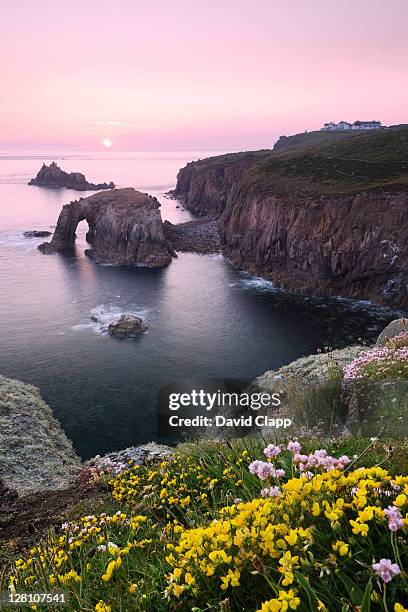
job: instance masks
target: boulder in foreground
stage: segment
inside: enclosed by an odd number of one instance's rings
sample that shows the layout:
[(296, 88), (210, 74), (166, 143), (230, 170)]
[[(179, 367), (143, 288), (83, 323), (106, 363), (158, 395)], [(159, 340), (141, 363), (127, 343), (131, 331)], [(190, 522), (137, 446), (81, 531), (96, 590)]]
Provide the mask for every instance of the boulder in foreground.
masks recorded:
[(401, 318), (394, 320), (382, 331), (377, 340), (377, 346), (384, 347), (390, 339), (402, 333), (408, 333), (408, 318)]
[(54, 417), (51, 410), (43, 400), (37, 388), (19, 381), (0, 376), (0, 479), (7, 489), (15, 490), (20, 496), (40, 491), (65, 489), (72, 485), (81, 464), (59, 423)]
[(96, 184), (88, 182), (83, 173), (75, 172), (68, 173), (64, 171), (54, 162), (53, 162), (48, 167), (45, 163), (43, 165), (37, 174), (36, 178), (30, 180), (28, 184), (32, 185), (50, 187), (63, 187), (79, 191), (92, 190), (97, 190), (114, 189), (115, 187), (114, 182)]

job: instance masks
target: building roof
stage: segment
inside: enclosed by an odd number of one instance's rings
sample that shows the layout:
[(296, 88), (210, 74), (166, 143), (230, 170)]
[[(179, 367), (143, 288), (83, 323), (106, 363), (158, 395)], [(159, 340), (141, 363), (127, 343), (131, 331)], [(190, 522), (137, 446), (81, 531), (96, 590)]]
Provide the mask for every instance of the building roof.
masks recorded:
[(379, 121), (371, 120), (373, 121), (355, 121), (353, 125), (360, 125), (364, 124), (365, 125), (370, 124), (374, 124), (379, 125), (382, 123)]

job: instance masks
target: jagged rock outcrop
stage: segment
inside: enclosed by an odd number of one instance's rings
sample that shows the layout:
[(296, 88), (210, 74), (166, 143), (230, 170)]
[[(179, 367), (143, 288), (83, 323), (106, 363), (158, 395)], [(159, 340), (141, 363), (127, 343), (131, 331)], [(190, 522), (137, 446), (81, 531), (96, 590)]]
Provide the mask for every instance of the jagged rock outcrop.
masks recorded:
[(382, 131), (378, 134), (364, 135), (315, 144), (308, 148), (295, 147), (284, 150), (230, 154), (190, 163), (180, 170), (174, 195), (183, 201), (185, 207), (199, 213), (218, 215), (223, 253), (237, 266), (270, 280), (278, 287), (294, 293), (324, 296), (339, 296), (367, 300), (396, 309), (408, 309), (408, 129)]
[(23, 383), (0, 376), (0, 480), (7, 489), (15, 490), (20, 496), (39, 491), (65, 489), (72, 485), (81, 464), (59, 423), (54, 417), (51, 410), (43, 400), (37, 388)]
[(87, 221), (89, 228), (87, 240), (93, 248), (85, 252), (99, 261), (121, 265), (142, 265), (154, 268), (166, 266), (171, 262), (171, 250), (163, 233), (163, 227), (157, 199), (132, 188), (126, 188), (110, 191), (105, 191), (71, 203), (64, 206), (59, 216), (56, 228), (51, 241), (39, 245), (38, 249), (47, 254), (72, 249), (75, 243), (75, 233), (78, 223), (83, 220)]
[(254, 153), (232, 154), (188, 163), (185, 167), (180, 170), (177, 176), (177, 185), (171, 195), (183, 202), (185, 207), (197, 213), (205, 215), (220, 215), (223, 211), (231, 192), (244, 173), (256, 164), (263, 152)]
[(37, 174), (36, 178), (30, 180), (28, 184), (32, 185), (50, 187), (63, 187), (79, 191), (92, 190), (99, 190), (114, 189), (115, 187), (114, 182), (96, 184), (88, 182), (83, 173), (75, 172), (68, 173), (64, 171), (53, 161), (48, 167), (45, 163)]

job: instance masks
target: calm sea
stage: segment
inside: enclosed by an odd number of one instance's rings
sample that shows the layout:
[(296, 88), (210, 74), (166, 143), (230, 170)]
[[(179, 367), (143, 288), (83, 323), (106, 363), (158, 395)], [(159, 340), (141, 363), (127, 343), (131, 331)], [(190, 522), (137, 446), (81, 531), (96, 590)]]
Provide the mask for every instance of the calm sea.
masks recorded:
[[(36, 248), (44, 240), (23, 238), (24, 230), (49, 229), (55, 224), (62, 205), (87, 193), (28, 186), (27, 181), (35, 175), (42, 163), (54, 160), (66, 171), (82, 171), (92, 182), (113, 181), (120, 187), (132, 186), (159, 198), (163, 218), (175, 222), (188, 221), (192, 216), (165, 196), (165, 192), (174, 187), (177, 171), (188, 161), (209, 156), (212, 152), (92, 152), (76, 154), (29, 152), (14, 154), (0, 150), (0, 374), (36, 384), (81, 456), (85, 457), (156, 439), (156, 395), (161, 386), (183, 377), (231, 377), (247, 380), (324, 346), (341, 347), (360, 338), (370, 341), (384, 324), (384, 317), (361, 307), (337, 301), (296, 300), (273, 290), (271, 284), (235, 270), (219, 255), (180, 254), (167, 269), (155, 271), (98, 265), (84, 255), (86, 222), (80, 223), (75, 254), (44, 256)], [(147, 320), (150, 330), (136, 341), (119, 341), (108, 336), (89, 318), (94, 312), (106, 322), (124, 312), (136, 313)]]

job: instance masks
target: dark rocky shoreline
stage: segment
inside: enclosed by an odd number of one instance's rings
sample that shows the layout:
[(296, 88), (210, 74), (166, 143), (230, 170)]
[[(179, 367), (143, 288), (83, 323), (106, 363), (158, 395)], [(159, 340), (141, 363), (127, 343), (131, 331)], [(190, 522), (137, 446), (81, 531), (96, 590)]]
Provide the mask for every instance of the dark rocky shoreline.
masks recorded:
[(339, 296), (356, 300), (368, 300), (375, 304), (399, 310), (408, 310), (408, 244), (405, 236), (408, 219), (408, 166), (405, 162), (408, 148), (408, 129), (402, 128), (375, 134), (364, 134), (330, 143), (325, 142), (308, 147), (295, 147), (285, 150), (246, 152), (217, 156), (189, 163), (178, 172), (176, 189), (170, 194), (182, 202), (185, 208), (202, 215), (210, 215), (218, 219), (222, 252), (236, 267), (273, 282), (276, 287), (298, 295), (329, 297)]

